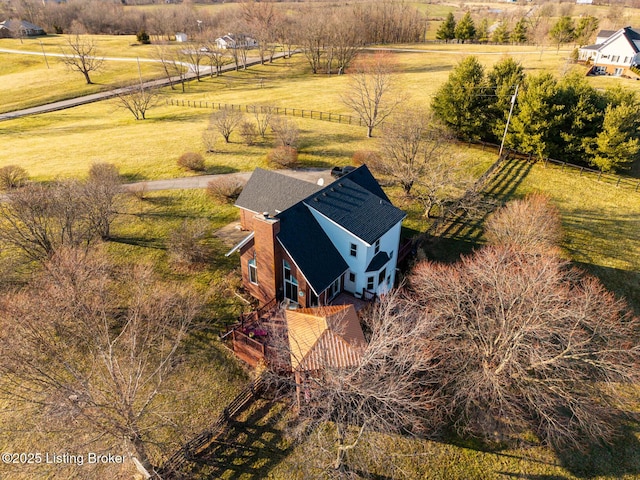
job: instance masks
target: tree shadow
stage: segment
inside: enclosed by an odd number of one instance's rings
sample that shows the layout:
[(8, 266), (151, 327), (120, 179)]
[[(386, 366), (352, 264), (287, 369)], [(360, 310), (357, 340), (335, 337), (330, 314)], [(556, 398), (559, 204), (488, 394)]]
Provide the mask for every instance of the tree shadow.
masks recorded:
[(229, 480), (236, 479), (258, 479), (267, 478), (269, 471), (289, 454), (291, 446), (285, 439), (281, 431), (276, 425), (286, 411), (286, 407), (282, 404), (273, 403), (266, 400), (260, 400), (256, 402), (257, 408), (253, 409), (243, 421), (231, 421), (223, 435), (211, 443), (207, 449), (197, 456), (193, 469), (189, 478), (196, 479), (224, 478)]
[(619, 478), (629, 476), (640, 477), (640, 442), (637, 435), (640, 430), (638, 423), (624, 425), (621, 429), (620, 436), (612, 445), (593, 445), (584, 451), (565, 449), (556, 449), (556, 454), (560, 461), (561, 465), (575, 476), (580, 478), (589, 479), (602, 476)]
[(124, 244), (141, 247), (154, 249), (161, 250), (166, 250), (165, 242), (160, 240), (156, 238), (153, 239), (139, 236), (128, 236), (120, 235), (118, 236), (114, 236), (110, 238), (111, 242)]
[(558, 475), (538, 474), (529, 474), (513, 473), (502, 471), (496, 473), (503, 476), (509, 478), (515, 479), (538, 480), (569, 480), (570, 477)]

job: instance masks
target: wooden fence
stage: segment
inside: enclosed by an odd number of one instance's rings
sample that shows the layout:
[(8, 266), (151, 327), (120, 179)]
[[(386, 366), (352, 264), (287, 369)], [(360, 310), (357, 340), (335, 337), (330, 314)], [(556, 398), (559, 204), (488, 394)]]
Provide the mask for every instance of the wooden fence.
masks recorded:
[(275, 106), (246, 105), (219, 103), (216, 102), (166, 99), (167, 105), (197, 108), (237, 111), (247, 113), (253, 113), (259, 110), (260, 112), (265, 113), (269, 111), (274, 114), (281, 115), (285, 115), (333, 122), (352, 125), (365, 126), (361, 119), (351, 115), (305, 109), (279, 107)]
[(225, 408), (212, 425), (204, 431), (185, 444), (165, 461), (158, 473), (162, 479), (168, 479), (181, 478), (181, 473), (185, 466), (201, 452), (208, 445), (223, 434), (228, 426), (230, 421), (249, 406), (266, 391), (268, 384), (265, 374), (263, 374), (244, 388)]

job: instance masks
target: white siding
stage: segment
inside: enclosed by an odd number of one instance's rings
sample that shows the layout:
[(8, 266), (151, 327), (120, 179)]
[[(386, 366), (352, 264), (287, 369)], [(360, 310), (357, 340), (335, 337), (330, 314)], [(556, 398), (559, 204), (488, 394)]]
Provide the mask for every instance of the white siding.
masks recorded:
[[(622, 34), (608, 45), (604, 45), (598, 52), (593, 63), (596, 65), (622, 65), (631, 66), (631, 61), (635, 57), (635, 52), (626, 38)], [(628, 62), (624, 62), (626, 56)]]
[[(374, 291), (379, 294), (386, 293), (389, 288), (386, 282), (386, 278), (390, 276), (390, 286), (392, 287), (395, 281), (395, 273), (400, 236), (401, 222), (399, 222), (380, 238), (380, 251), (388, 253), (392, 257), (390, 261), (379, 270), (374, 272), (365, 272), (374, 255), (374, 245), (369, 245), (365, 242), (312, 208), (310, 208), (311, 213), (348, 265), (350, 270), (356, 275), (355, 283), (350, 282), (348, 272), (345, 276), (344, 289), (352, 293), (360, 294), (367, 286), (367, 277), (374, 276)], [(381, 269), (386, 268), (385, 281), (378, 286), (378, 276)], [(352, 243), (357, 246), (357, 256), (353, 257), (350, 253)]]

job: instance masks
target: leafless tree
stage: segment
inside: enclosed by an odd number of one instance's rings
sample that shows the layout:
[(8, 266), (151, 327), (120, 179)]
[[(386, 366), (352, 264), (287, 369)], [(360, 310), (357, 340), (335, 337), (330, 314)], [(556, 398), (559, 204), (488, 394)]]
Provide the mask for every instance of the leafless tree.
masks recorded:
[(367, 137), (372, 137), (373, 130), (389, 116), (403, 100), (401, 95), (397, 94), (394, 90), (392, 71), (393, 65), (389, 54), (377, 53), (366, 59), (362, 59), (355, 64), (355, 70), (351, 78), (347, 92), (342, 97), (343, 103), (355, 112), (367, 128)]
[(168, 242), (168, 249), (171, 261), (179, 265), (192, 265), (205, 263), (209, 258), (211, 253), (211, 249), (205, 242), (208, 232), (209, 226), (207, 220), (197, 221), (187, 221), (185, 220), (179, 229), (175, 230), (170, 236)]
[(146, 119), (146, 112), (156, 104), (159, 94), (158, 90), (148, 86), (146, 88), (141, 81), (140, 85), (127, 88), (117, 95), (117, 103), (118, 107), (128, 111), (133, 115), (136, 120)]
[(164, 47), (160, 47), (156, 49), (156, 57), (162, 66), (163, 71), (170, 83), (171, 89), (175, 89), (173, 80), (177, 78), (182, 87), (182, 92), (185, 93), (185, 82), (189, 67), (185, 57), (181, 51), (171, 49)]
[(383, 133), (380, 139), (380, 155), (371, 158), (371, 167), (380, 173), (389, 177), (402, 187), (406, 196), (423, 204), (425, 216), (432, 216), (445, 202), (461, 195), (470, 182), (470, 178), (465, 174), (459, 157), (450, 151), (448, 142), (453, 136), (444, 126), (437, 121), (431, 113), (420, 109), (407, 109), (389, 118), (383, 127)]
[(358, 28), (357, 18), (351, 13), (339, 9), (332, 14), (327, 33), (328, 38), (327, 59), (327, 73), (331, 74), (333, 70), (334, 61), (339, 75), (343, 74), (353, 61), (362, 49), (363, 43), (362, 35)]
[(267, 104), (261, 104), (257, 105), (253, 105), (251, 108), (252, 113), (256, 122), (256, 126), (259, 134), (264, 139), (266, 135), (266, 132), (273, 118), (275, 110), (275, 107)]
[(90, 168), (88, 177), (83, 186), (83, 198), (91, 230), (101, 237), (104, 241), (110, 239), (111, 235), (111, 225), (118, 213), (119, 201), (122, 185), (122, 180), (116, 166), (109, 163), (94, 163)]
[(591, 442), (609, 441), (614, 437), (626, 397), (618, 390), (637, 381), (640, 347), (638, 343), (638, 319), (631, 317), (625, 304), (606, 291), (599, 281), (573, 269), (556, 255), (531, 254), (507, 247), (487, 247), (455, 264), (422, 263), (415, 268), (410, 278), (410, 284), (422, 322), (429, 323), (428, 334), (416, 340), (416, 349), (434, 353), (438, 361), (434, 373), (445, 401), (435, 403), (444, 409), (445, 416), (462, 432), (500, 441), (527, 431), (533, 431), (539, 439), (555, 446), (585, 447)]
[(197, 81), (201, 81), (201, 65), (209, 53), (202, 49), (207, 47), (201, 46), (201, 43), (196, 42), (192, 42), (184, 49), (182, 49), (182, 53), (189, 66), (188, 68), (196, 75)]
[(531, 194), (524, 198), (512, 201), (492, 215), (485, 224), (485, 233), (490, 243), (497, 245), (503, 245), (516, 247), (532, 253), (548, 251), (559, 245), (562, 235), (560, 215), (557, 208), (550, 202), (549, 198), (541, 194)]
[(6, 200), (0, 204), (0, 241), (7, 247), (13, 248), (32, 260), (41, 261), (46, 259), (62, 246), (88, 247), (95, 239), (91, 231), (86, 214), (82, 205), (82, 191), (78, 181), (63, 181), (50, 186), (31, 184), (7, 194)]
[(167, 389), (167, 381), (178, 366), (179, 348), (199, 309), (195, 295), (181, 287), (160, 284), (147, 268), (138, 267), (133, 271), (117, 271), (104, 260), (104, 256), (62, 249), (46, 264), (44, 271), (23, 291), (3, 297), (0, 303), (2, 326), (0, 336), (1, 370), (0, 393), (6, 405), (25, 408), (36, 406), (45, 431), (69, 432), (78, 443), (86, 439), (104, 449), (119, 450), (123, 447), (151, 473), (161, 459), (162, 427), (171, 426), (171, 412), (163, 409), (161, 400)]
[(424, 336), (423, 324), (417, 322), (401, 295), (396, 291), (374, 306), (365, 316), (365, 329), (368, 333), (367, 345), (362, 347), (360, 359), (349, 367), (336, 365), (330, 354), (317, 354), (317, 370), (300, 372), (302, 399), (299, 411), (299, 421), (294, 432), (317, 446), (328, 448), (319, 457), (309, 458), (309, 465), (316, 473), (308, 478), (325, 478), (326, 474), (344, 474), (349, 470), (366, 470), (372, 466), (361, 462), (369, 462), (380, 446), (375, 443), (379, 434), (399, 433), (407, 435), (424, 435), (426, 426), (439, 423), (431, 413), (436, 399), (436, 384), (430, 374), (437, 363), (432, 353), (416, 347), (415, 340)]
[(210, 125), (214, 126), (223, 137), (228, 144), (230, 136), (236, 128), (241, 122), (243, 117), (240, 111), (223, 109), (210, 115)]
[(324, 55), (327, 41), (327, 23), (317, 16), (324, 16), (325, 12), (315, 11), (313, 15), (307, 15), (296, 18), (297, 23), (296, 27), (297, 41), (309, 63), (312, 73), (315, 74), (319, 72), (321, 68), (321, 62)]
[(277, 147), (281, 146), (288, 147), (297, 148), (299, 137), (299, 128), (295, 123), (282, 116), (275, 116), (271, 118), (270, 125), (275, 137), (275, 143)]
[(71, 70), (81, 72), (84, 76), (87, 84), (92, 84), (90, 73), (97, 71), (103, 66), (104, 58), (98, 56), (97, 47), (95, 41), (90, 38), (79, 35), (67, 37), (67, 45), (71, 51), (63, 52), (63, 62)]
[(276, 10), (273, 2), (267, 2), (245, 1), (240, 4), (240, 9), (243, 22), (258, 42), (257, 46), (261, 64), (264, 64), (267, 48), (273, 37), (273, 30), (277, 16)]
[(219, 48), (214, 42), (208, 42), (207, 47), (206, 45), (207, 50), (205, 53), (209, 60), (211, 71), (211, 76), (218, 76), (222, 74), (222, 67), (226, 65), (230, 62), (230, 57), (228, 51), (224, 49)]

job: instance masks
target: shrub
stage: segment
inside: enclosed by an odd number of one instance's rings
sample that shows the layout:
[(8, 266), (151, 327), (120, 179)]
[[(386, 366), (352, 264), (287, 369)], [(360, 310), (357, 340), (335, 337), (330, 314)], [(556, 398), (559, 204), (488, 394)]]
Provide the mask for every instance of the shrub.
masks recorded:
[(359, 150), (354, 153), (352, 159), (352, 163), (356, 166), (360, 166), (364, 164), (372, 164), (374, 165), (378, 163), (380, 159), (379, 153), (375, 151), (365, 150)]
[(205, 220), (193, 221), (184, 220), (180, 228), (173, 231), (169, 238), (168, 249), (171, 261), (178, 264), (189, 264), (204, 263), (210, 258), (210, 248), (205, 242), (209, 223)]
[(230, 176), (213, 179), (208, 182), (206, 191), (208, 195), (216, 201), (225, 202), (231, 202), (236, 200), (240, 194), (243, 188), (243, 184), (237, 179)]
[(299, 129), (296, 124), (283, 117), (274, 117), (271, 121), (270, 125), (274, 135), (276, 146), (280, 146), (296, 148), (299, 140)]
[(149, 35), (144, 29), (141, 29), (136, 35), (137, 40), (142, 44), (149, 44), (151, 43)]
[(24, 168), (14, 165), (10, 165), (0, 168), (0, 190), (8, 190), (18, 188), (25, 185), (28, 180), (28, 174)]
[(289, 168), (293, 167), (297, 164), (298, 154), (297, 149), (289, 146), (280, 146), (271, 150), (267, 156), (268, 161), (273, 165), (277, 167), (284, 168)]
[(205, 164), (203, 156), (201, 154), (194, 152), (187, 152), (180, 156), (177, 162), (180, 167), (188, 169), (194, 171), (205, 171)]
[(258, 134), (257, 128), (255, 124), (248, 121), (244, 121), (240, 126), (240, 134), (243, 139), (245, 144), (249, 146), (254, 145)]

